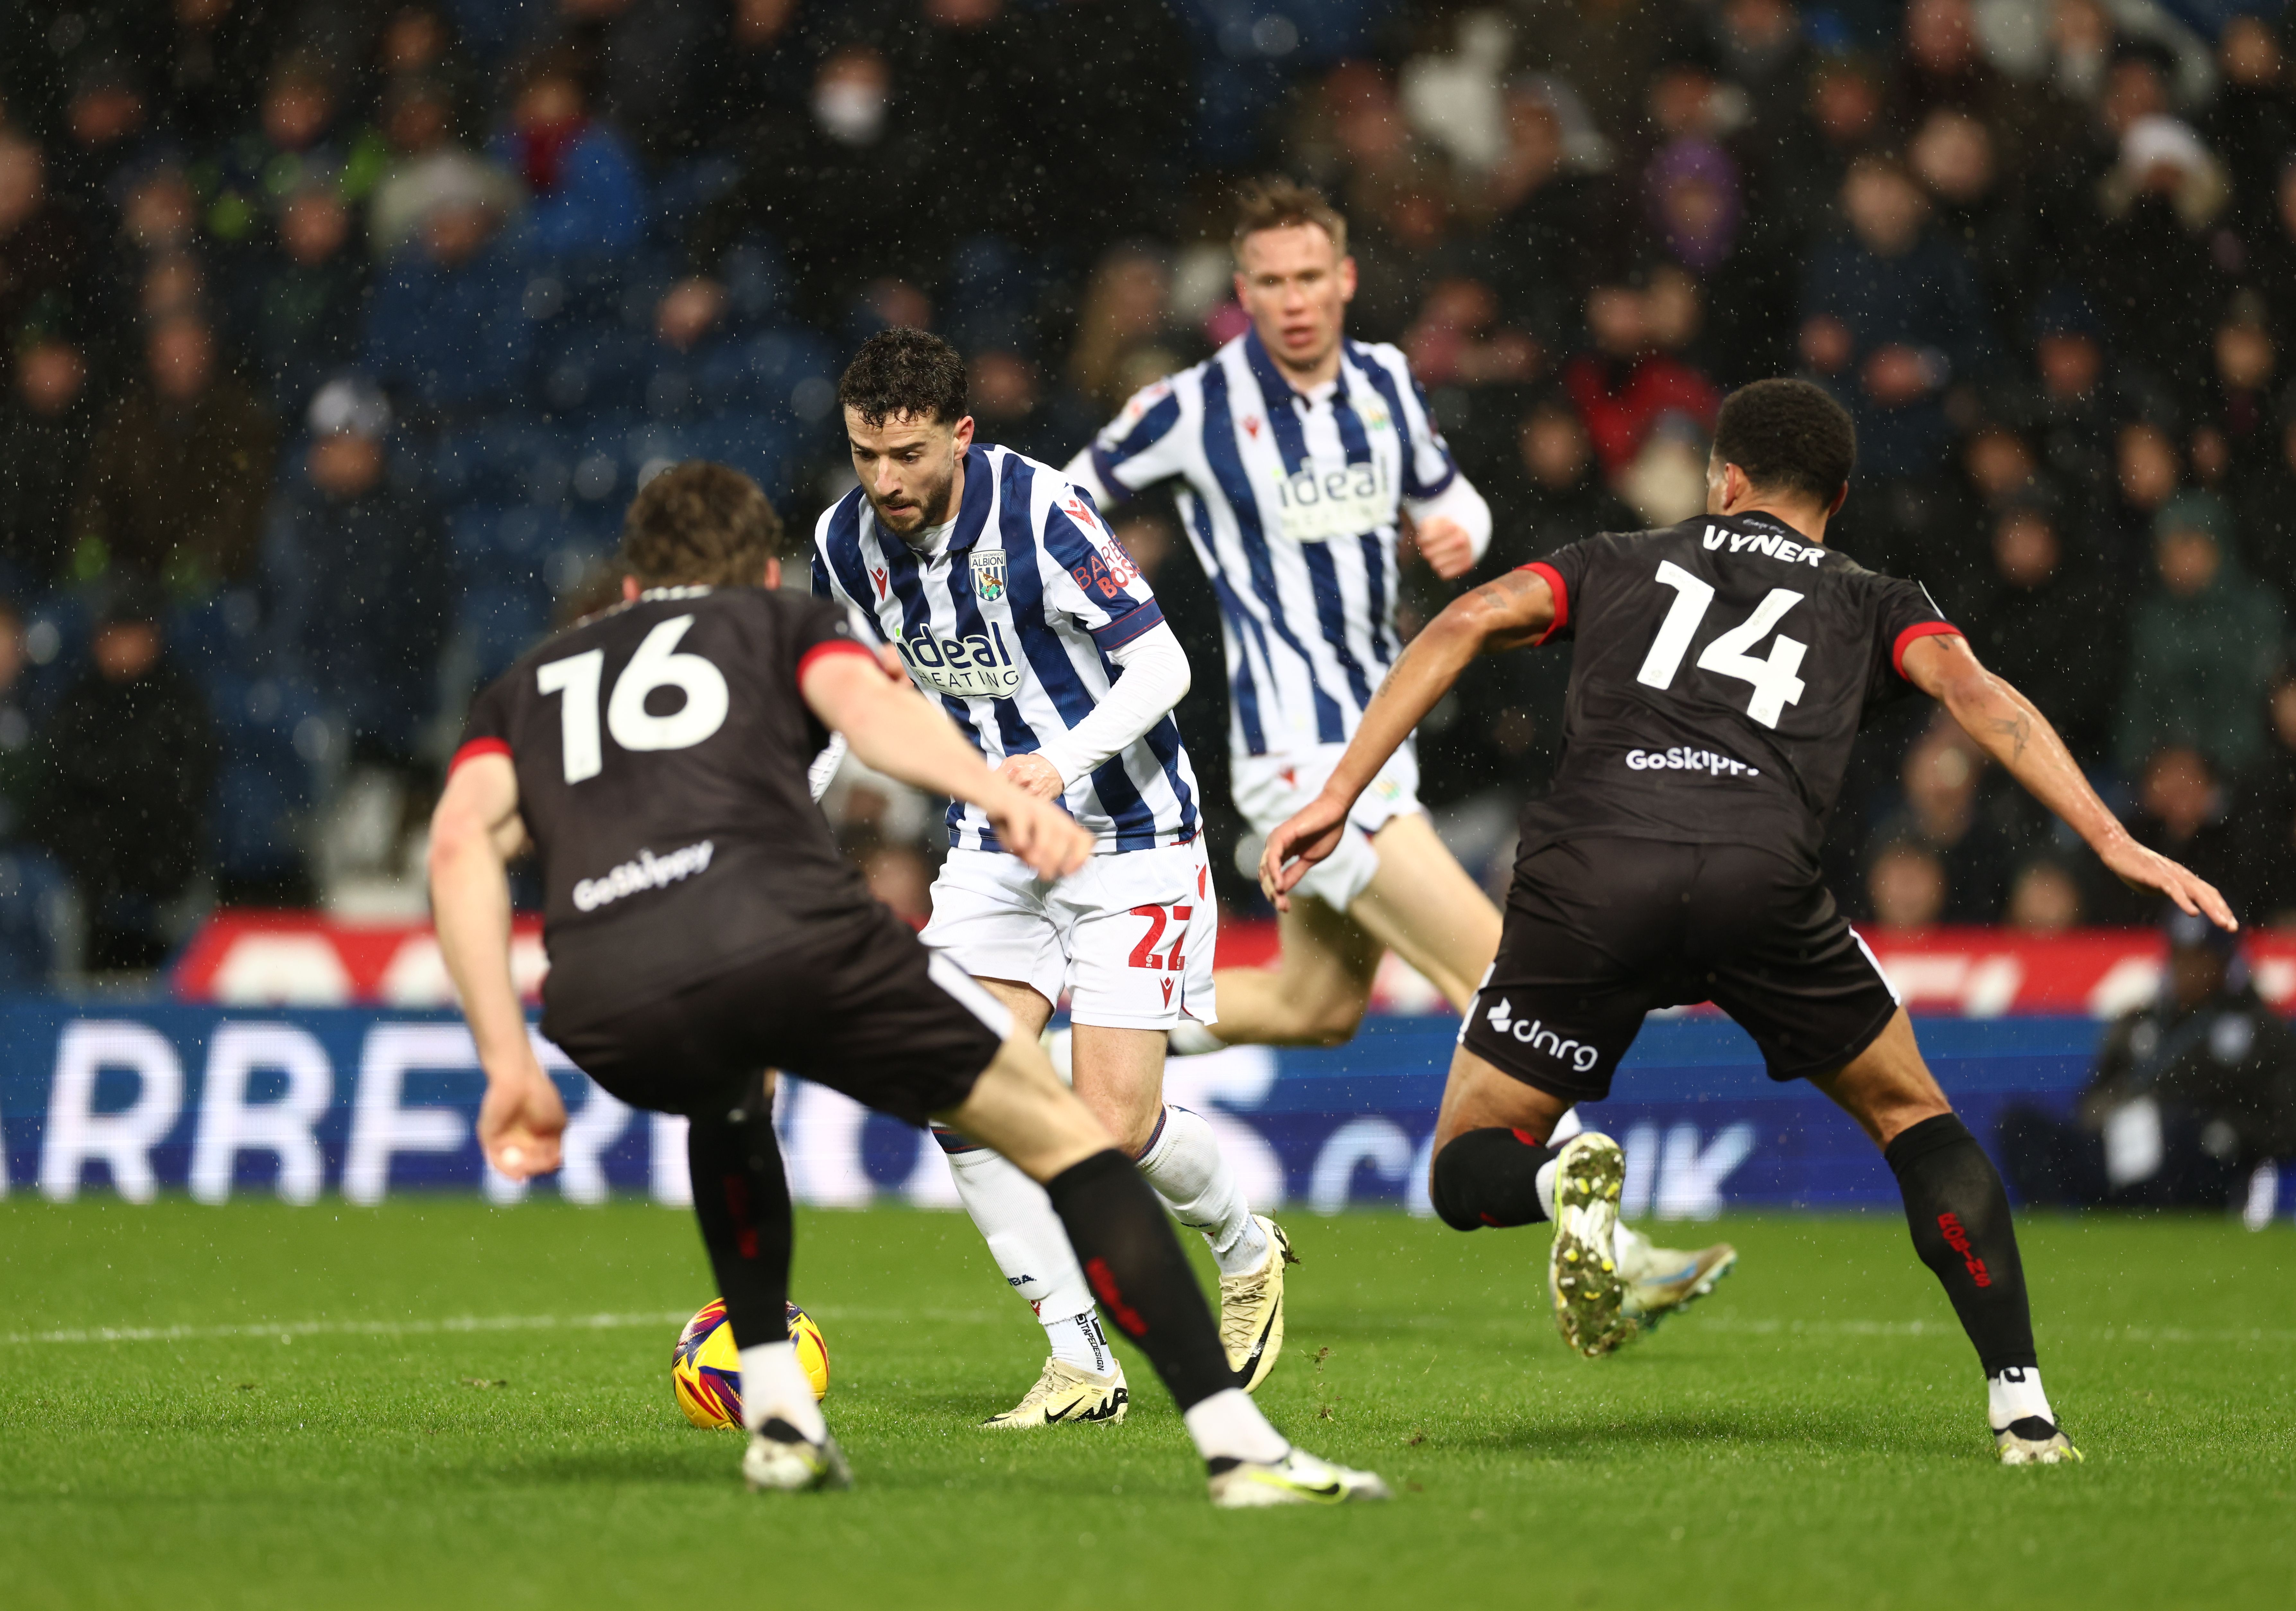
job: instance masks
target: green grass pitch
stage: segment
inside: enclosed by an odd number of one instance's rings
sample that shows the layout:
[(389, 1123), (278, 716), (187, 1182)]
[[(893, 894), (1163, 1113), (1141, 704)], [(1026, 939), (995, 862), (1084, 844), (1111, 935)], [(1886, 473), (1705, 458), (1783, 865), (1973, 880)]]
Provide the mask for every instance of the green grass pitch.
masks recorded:
[(845, 1495), (749, 1496), (737, 1481), (738, 1440), (685, 1425), (666, 1375), (676, 1320), (711, 1295), (690, 1218), (651, 1206), (488, 1208), (475, 1200), (403, 1198), (381, 1210), (43, 1202), (0, 1203), (0, 1603), (9, 1607), (2289, 1607), (2296, 1595), (2296, 1237), (2204, 1220), (2028, 1221), (2023, 1237), (2052, 1395), (2089, 1457), (2082, 1468), (2005, 1471), (1992, 1465), (1974, 1360), (1896, 1219), (1731, 1219), (1718, 1229), (1742, 1248), (1741, 1270), (1700, 1309), (1610, 1361), (1566, 1355), (1544, 1312), (1542, 1234), (1456, 1234), (1395, 1215), (1297, 1216), (1288, 1347), (1260, 1401), (1308, 1447), (1382, 1471), (1398, 1491), (1390, 1507), (1233, 1515), (1211, 1510), (1176, 1415), (1136, 1357), (1128, 1424), (995, 1436), (973, 1428), (1034, 1378), (1041, 1346), (963, 1217), (903, 1211), (801, 1213), (794, 1290), (825, 1327), (836, 1379), (828, 1408), (859, 1476)]

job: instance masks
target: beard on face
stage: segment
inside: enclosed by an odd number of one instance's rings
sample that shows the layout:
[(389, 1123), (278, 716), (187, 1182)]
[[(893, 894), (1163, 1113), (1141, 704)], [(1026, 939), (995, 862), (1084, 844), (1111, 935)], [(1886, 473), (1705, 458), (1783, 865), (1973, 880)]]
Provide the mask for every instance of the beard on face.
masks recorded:
[(934, 482), (910, 489), (901, 505), (890, 509), (869, 494), (872, 505), (881, 522), (898, 535), (910, 538), (946, 522), (950, 517), (955, 470), (952, 464), (949, 473)]

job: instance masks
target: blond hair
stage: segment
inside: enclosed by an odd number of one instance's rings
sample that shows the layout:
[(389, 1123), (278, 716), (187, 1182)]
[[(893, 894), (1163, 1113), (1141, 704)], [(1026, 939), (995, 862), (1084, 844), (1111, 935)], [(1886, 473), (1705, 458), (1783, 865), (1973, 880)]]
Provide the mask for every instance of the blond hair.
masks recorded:
[(1238, 262), (1247, 238), (1257, 232), (1309, 225), (1323, 230), (1332, 242), (1336, 257), (1345, 258), (1348, 249), (1346, 220), (1319, 191), (1282, 176), (1272, 176), (1246, 185), (1238, 193), (1237, 218), (1231, 245)]

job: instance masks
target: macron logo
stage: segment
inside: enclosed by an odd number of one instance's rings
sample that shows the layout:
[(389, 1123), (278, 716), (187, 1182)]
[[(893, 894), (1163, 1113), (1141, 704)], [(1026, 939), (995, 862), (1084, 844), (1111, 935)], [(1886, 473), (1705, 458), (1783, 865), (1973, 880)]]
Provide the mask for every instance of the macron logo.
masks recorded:
[(1503, 1035), (1508, 1033), (1512, 1021), (1511, 1007), (1509, 1001), (1504, 998), (1488, 1013), (1488, 1023), (1493, 1029)]

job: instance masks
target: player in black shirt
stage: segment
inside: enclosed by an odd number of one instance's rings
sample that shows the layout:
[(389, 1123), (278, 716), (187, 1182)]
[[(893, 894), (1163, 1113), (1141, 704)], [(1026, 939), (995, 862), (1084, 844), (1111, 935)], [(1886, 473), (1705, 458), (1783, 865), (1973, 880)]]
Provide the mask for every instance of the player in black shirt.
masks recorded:
[(430, 884), (438, 933), (488, 1080), (478, 1130), (488, 1160), (516, 1179), (557, 1168), (566, 1109), (539, 1061), (510, 976), (507, 858), (532, 846), (547, 891), (544, 1032), (603, 1088), (633, 1106), (687, 1114), (694, 1209), (742, 1356), (747, 1480), (759, 1489), (842, 1486), (850, 1477), (786, 1338), (784, 1314), (792, 1226), (765, 1071), (787, 1068), (916, 1125), (939, 1117), (1002, 1153), (1046, 1188), (1101, 1303), (1163, 1377), (1208, 1464), (1212, 1499), (1227, 1507), (1386, 1498), (1381, 1481), (1290, 1448), (1237, 1386), (1202, 1295), (1154, 1195), (1003, 1007), (870, 897), (808, 796), (807, 767), (835, 729), (879, 771), (980, 807), (1006, 849), (1049, 879), (1085, 865), (1093, 839), (1062, 810), (994, 777), (953, 725), (853, 637), (840, 607), (778, 588), (780, 523), (755, 484), (724, 466), (689, 463), (661, 473), (639, 494), (626, 520), (624, 602), (541, 645), (479, 696), (432, 825)]
[(2230, 929), (2237, 926), (2220, 894), (2183, 867), (2136, 843), (2094, 793), (2048, 722), (2020, 693), (1988, 673), (1919, 586), (1873, 573), (1823, 545), (1827, 523), (1846, 496), (1856, 448), (1849, 416), (1815, 385), (1778, 379), (1734, 393), (1717, 423), (1705, 515), (1659, 531), (1591, 537), (1454, 602), (1399, 656), (1322, 796), (1270, 834), (1260, 877), (1277, 900), (1335, 843), (1357, 794), (1478, 653), (1570, 638), (1564, 755), (1551, 793), (1526, 808), (1500, 951), (1468, 1014), (1439, 1116), (1430, 1191), (1439, 1216), (1457, 1229), (1556, 1221), (1549, 1278), (1564, 1338), (1592, 1355), (1628, 1336), (1611, 1250), (1624, 1162), (1615, 1141), (1592, 1132), (1544, 1145), (1575, 1102), (1601, 1099), (1648, 1009), (1712, 999), (1751, 1033), (1775, 1080), (1807, 1078), (1849, 1113), (1882, 1148), (1899, 1182), (1917, 1251), (1944, 1285), (1988, 1376), (1988, 1417), (2005, 1464), (2078, 1459), (2042, 1393), (2010, 1209), (1998, 1176), (1929, 1073), (1896, 996), (1819, 881), (1816, 851), (1857, 730), (1872, 709), (1916, 689), (1939, 700), (1973, 739), (2080, 834), (2116, 875)]

